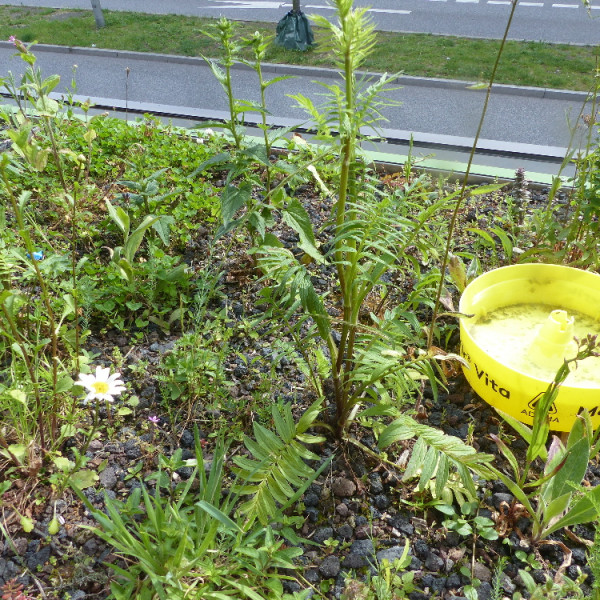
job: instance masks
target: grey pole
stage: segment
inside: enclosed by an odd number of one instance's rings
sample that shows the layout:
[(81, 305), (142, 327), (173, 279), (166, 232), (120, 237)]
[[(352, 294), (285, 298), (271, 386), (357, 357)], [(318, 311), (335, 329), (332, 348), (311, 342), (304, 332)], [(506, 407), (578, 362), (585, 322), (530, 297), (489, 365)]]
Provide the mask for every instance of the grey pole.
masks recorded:
[(91, 3), (97, 28), (101, 28), (105, 27), (105, 22), (100, 3), (100, 0), (91, 0)]
[(292, 10), (297, 13), (300, 12), (300, 0), (293, 0), (292, 5)]

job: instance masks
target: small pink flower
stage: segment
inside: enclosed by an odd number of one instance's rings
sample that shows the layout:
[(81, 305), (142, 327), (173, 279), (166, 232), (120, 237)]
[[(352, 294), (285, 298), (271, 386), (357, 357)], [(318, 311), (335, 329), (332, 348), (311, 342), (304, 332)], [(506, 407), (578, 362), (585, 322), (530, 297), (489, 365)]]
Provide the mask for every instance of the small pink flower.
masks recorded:
[(156, 424), (157, 424), (160, 422), (160, 418), (158, 416), (154, 415), (150, 416), (149, 415), (148, 419), (151, 423)]
[(25, 54), (29, 54), (29, 53), (26, 47), (23, 43), (23, 42), (18, 39), (13, 35), (9, 37), (9, 41), (14, 44), (18, 51)]

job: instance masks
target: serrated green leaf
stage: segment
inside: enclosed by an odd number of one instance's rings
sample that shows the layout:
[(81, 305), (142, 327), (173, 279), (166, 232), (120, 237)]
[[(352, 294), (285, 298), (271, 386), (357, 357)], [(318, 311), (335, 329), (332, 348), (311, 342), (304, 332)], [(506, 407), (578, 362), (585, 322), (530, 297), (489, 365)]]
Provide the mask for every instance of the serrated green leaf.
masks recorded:
[(229, 224), (238, 210), (245, 206), (250, 202), (252, 189), (250, 183), (244, 182), (238, 187), (231, 184), (227, 185), (221, 194), (221, 219), (225, 225)]
[(78, 489), (82, 490), (93, 486), (99, 479), (98, 475), (94, 472), (88, 469), (82, 469), (72, 474), (69, 479), (71, 484)]
[(67, 458), (62, 456), (56, 456), (52, 458), (53, 464), (62, 471), (67, 471), (72, 469), (75, 465), (75, 463)]
[(445, 454), (440, 454), (437, 470), (435, 476), (435, 497), (440, 498), (448, 480), (449, 474), (449, 462)]
[(427, 449), (426, 443), (422, 438), (418, 438), (413, 447), (411, 457), (403, 475), (402, 480), (405, 481), (415, 476), (418, 470), (421, 468)]
[(168, 246), (170, 242), (170, 227), (175, 223), (175, 219), (169, 215), (161, 215), (156, 222), (152, 223), (152, 228), (156, 231), (164, 245)]
[(306, 210), (299, 200), (294, 197), (288, 204), (282, 213), (282, 216), (285, 223), (298, 233), (300, 239), (299, 246), (302, 250), (317, 262), (321, 264), (325, 261), (324, 257), (317, 249), (311, 220)]
[(419, 490), (423, 490), (429, 482), (435, 471), (439, 460), (439, 452), (434, 448), (430, 446), (427, 451), (424, 457), (421, 469), (421, 474), (417, 488)]

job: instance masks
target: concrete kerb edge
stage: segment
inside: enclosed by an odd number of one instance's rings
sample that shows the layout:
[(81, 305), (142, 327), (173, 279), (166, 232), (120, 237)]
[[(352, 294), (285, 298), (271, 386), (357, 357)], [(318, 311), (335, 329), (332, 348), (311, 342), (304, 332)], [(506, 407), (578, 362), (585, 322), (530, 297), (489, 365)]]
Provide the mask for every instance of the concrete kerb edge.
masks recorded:
[[(427, 172), (434, 176), (441, 176), (459, 179), (463, 178), (466, 168), (466, 164), (460, 161), (439, 159), (434, 156), (423, 158), (416, 167), (417, 171)], [(476, 163), (473, 164), (469, 177), (469, 183), (476, 184), (493, 182), (508, 183), (514, 180), (514, 170), (501, 167), (488, 166)], [(379, 150), (369, 150), (365, 153), (376, 165), (378, 170), (385, 172), (395, 172), (399, 170), (409, 157), (404, 154), (395, 154)], [(553, 176), (548, 174), (528, 171), (527, 174), (530, 185), (534, 188), (543, 188), (552, 184)], [(217, 119), (226, 117), (227, 115), (218, 111), (211, 111), (211, 117)], [(123, 109), (113, 105), (112, 111), (123, 113)], [(249, 139), (263, 140), (262, 138), (252, 135), (245, 135)], [(145, 105), (146, 109), (156, 108), (156, 105)], [(138, 110), (142, 107), (138, 106), (131, 110)], [(281, 144), (277, 143), (274, 145), (279, 149)], [(179, 116), (185, 119), (185, 114)]]
[[(90, 101), (96, 110), (105, 110), (134, 115), (149, 113), (158, 115), (164, 119), (189, 119), (195, 121), (204, 121), (207, 126), (220, 127), (219, 121), (226, 121), (229, 117), (227, 112), (179, 106), (171, 106), (131, 101), (127, 103), (119, 99), (98, 98), (77, 95), (72, 98), (77, 102)], [(453, 150), (469, 150), (473, 142), (472, 138), (461, 138), (396, 130), (385, 130), (384, 133), (392, 145), (406, 146), (412, 136), (415, 144), (436, 142), (435, 146), (440, 149)], [(430, 147), (434, 155), (422, 161), (421, 167), (425, 170), (439, 173), (454, 174), (464, 172), (466, 165), (460, 161), (439, 159), (435, 155), (436, 147)], [(485, 180), (497, 179), (508, 180), (514, 177), (514, 170), (496, 166), (487, 166), (475, 160), (470, 179), (480, 176)], [(511, 144), (510, 154), (529, 154), (533, 152), (538, 156), (550, 159), (562, 158), (566, 149), (518, 144)], [(396, 165), (406, 161), (406, 156), (401, 152), (393, 152), (382, 150), (366, 150), (375, 162)], [(508, 144), (481, 139), (477, 148), (484, 154), (502, 149), (497, 144), (506, 152)], [(548, 185), (553, 178), (546, 174), (528, 171), (528, 177), (535, 185)], [(296, 125), (298, 130), (304, 132), (302, 125), (288, 119), (273, 119), (271, 125), (281, 127)], [(58, 100), (63, 96), (59, 93), (52, 93), (50, 96)], [(252, 128), (257, 125), (249, 120), (247, 127)]]
[[(197, 57), (190, 57), (164, 54), (127, 51), (97, 48), (89, 48), (40, 44), (36, 46), (36, 51), (91, 56), (101, 56), (114, 58), (183, 64), (198, 64), (205, 65), (204, 59)], [(493, 91), (498, 94), (502, 94), (562, 100), (571, 100), (583, 102), (590, 96), (587, 92), (500, 84), (494, 84)], [(470, 89), (477, 83), (460, 80), (418, 77), (404, 75), (400, 75), (395, 80), (398, 85), (426, 87), (434, 87), (439, 89), (460, 90), (467, 90), (484, 94), (485, 89)], [(279, 75), (296, 75), (309, 77), (334, 79), (338, 76), (338, 70), (321, 67), (308, 67), (293, 65), (263, 63), (263, 71)], [(369, 72), (360, 72), (364, 76), (377, 78), (381, 77), (381, 73)], [(239, 63), (233, 68), (243, 70), (252, 70), (249, 66)], [(0, 48), (13, 47), (12, 42), (0, 41)]]
[[(192, 119), (199, 121), (225, 121), (229, 119), (228, 112), (173, 105), (167, 105), (118, 99), (91, 97), (84, 95), (74, 95), (73, 100), (77, 102), (89, 101), (95, 106), (102, 109), (142, 114), (147, 113), (156, 114), (166, 118)], [(469, 151), (472, 146), (474, 139), (470, 137), (462, 137), (392, 129), (382, 129), (380, 132), (391, 145), (406, 145), (412, 139), (415, 144), (424, 144), (432, 149), (441, 148)], [(478, 151), (486, 153), (503, 153), (507, 155), (534, 155), (540, 157), (540, 160), (562, 160), (567, 152), (565, 148), (506, 142), (481, 138), (478, 142)], [(293, 127), (303, 133), (310, 129), (310, 123), (302, 123), (292, 119), (271, 117), (268, 124), (275, 127)], [(260, 122), (246, 115), (246, 126), (254, 127)], [(64, 94), (53, 92), (50, 97), (60, 101)], [(377, 132), (364, 131), (365, 134), (377, 136)]]

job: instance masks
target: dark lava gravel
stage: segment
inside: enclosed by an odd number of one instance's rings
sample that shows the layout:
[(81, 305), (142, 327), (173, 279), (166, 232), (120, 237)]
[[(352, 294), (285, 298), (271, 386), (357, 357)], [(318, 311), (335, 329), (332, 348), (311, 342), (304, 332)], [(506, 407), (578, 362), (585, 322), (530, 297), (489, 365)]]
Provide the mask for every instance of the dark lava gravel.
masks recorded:
[[(350, 577), (362, 579), (377, 572), (374, 565), (401, 557), (408, 539), (414, 589), (407, 593), (409, 600), (461, 598), (464, 586), (472, 582), (464, 573), (471, 571), (479, 582), (479, 600), (491, 600), (495, 569), (502, 556), (507, 558), (500, 584), (502, 593), (509, 597), (516, 591), (524, 592), (518, 569), (528, 569), (536, 581), (543, 582), (546, 575), (554, 577), (564, 558), (560, 545), (528, 546), (528, 519), (519, 520), (520, 530), (512, 529), (495, 542), (461, 535), (443, 528), (444, 515), (431, 508), (419, 508), (420, 498), (412, 492), (414, 482), (400, 482), (401, 475), (353, 446), (328, 442), (319, 448), (323, 460), (334, 454), (330, 468), (308, 488), (295, 510), (306, 518), (300, 534), (307, 540), (301, 560), (302, 578), (285, 584), (290, 592), (312, 585), (328, 598), (341, 598)], [(110, 364), (116, 347), (124, 358), (123, 372), (140, 400), (134, 414), (118, 420), (118, 429), (109, 438), (99, 437), (87, 447), (88, 468), (98, 470), (98, 484), (85, 490), (86, 497), (97, 507), (104, 507), (104, 496), (123, 499), (140, 484), (134, 473), (147, 474), (156, 468), (158, 452), (171, 456), (180, 449), (184, 458), (191, 458), (194, 445), (193, 419), (180, 414), (177, 421), (163, 409), (161, 390), (152, 375), (160, 361), (172, 349), (177, 336), (165, 336), (157, 330), (145, 336), (144, 342), (135, 344), (118, 331), (88, 340), (88, 349), (99, 353), (101, 363)], [(30, 508), (37, 527), (25, 535), (15, 518), (5, 524), (11, 539), (0, 541), (0, 586), (14, 578), (25, 585), (32, 598), (106, 598), (109, 569), (104, 565), (117, 560), (111, 549), (82, 526), (95, 524), (76, 498), (67, 490), (54, 505), (40, 501)], [(499, 421), (492, 409), (474, 395), (460, 373), (450, 380), (447, 392), (434, 401), (431, 389), (424, 392), (423, 421), (463, 440), (472, 435), (472, 442), (481, 452), (494, 452), (495, 446), (488, 434), (498, 432)], [(232, 382), (229, 393), (244, 404), (273, 366), (273, 353), (268, 340), (249, 335), (235, 338), (239, 358), (228, 359), (225, 368)], [(223, 280), (228, 298), (215, 301), (214, 310), (227, 306), (231, 318), (240, 323), (257, 311), (246, 296), (252, 293), (252, 282), (235, 273), (241, 263), (234, 255), (227, 265)], [(278, 358), (275, 367), (283, 400), (306, 406), (311, 400), (302, 377), (289, 359)], [(481, 515), (498, 520), (499, 511), (515, 500), (500, 482), (480, 482)], [(561, 534), (554, 536), (572, 550), (572, 562), (566, 574), (575, 579), (580, 570), (589, 576), (581, 590), (589, 593), (590, 570), (586, 563), (586, 547)], [(354, 427), (350, 433), (376, 452), (375, 441), (370, 431)], [(59, 533), (50, 537), (46, 530), (55, 510), (62, 523)], [(228, 416), (223, 408), (205, 407), (204, 421)], [(143, 360), (148, 362), (147, 374), (132, 376), (127, 368)], [(595, 529), (581, 525), (574, 530), (579, 539), (592, 540)], [(592, 465), (587, 480), (594, 486), (600, 481), (600, 467)], [(516, 556), (521, 549), (539, 562), (533, 567), (527, 565)], [(312, 204), (311, 216), (318, 221), (329, 206)], [(209, 454), (210, 444), (201, 419), (199, 435)], [(26, 492), (41, 500), (51, 492), (40, 488)], [(184, 480), (190, 477), (192, 469), (183, 467), (176, 474)], [(329, 274), (323, 272), (316, 285), (328, 286)], [(159, 415), (157, 426), (149, 427), (148, 416)], [(523, 441), (515, 440), (513, 450), (524, 451)], [(290, 234), (288, 244), (295, 244), (294, 236)]]

